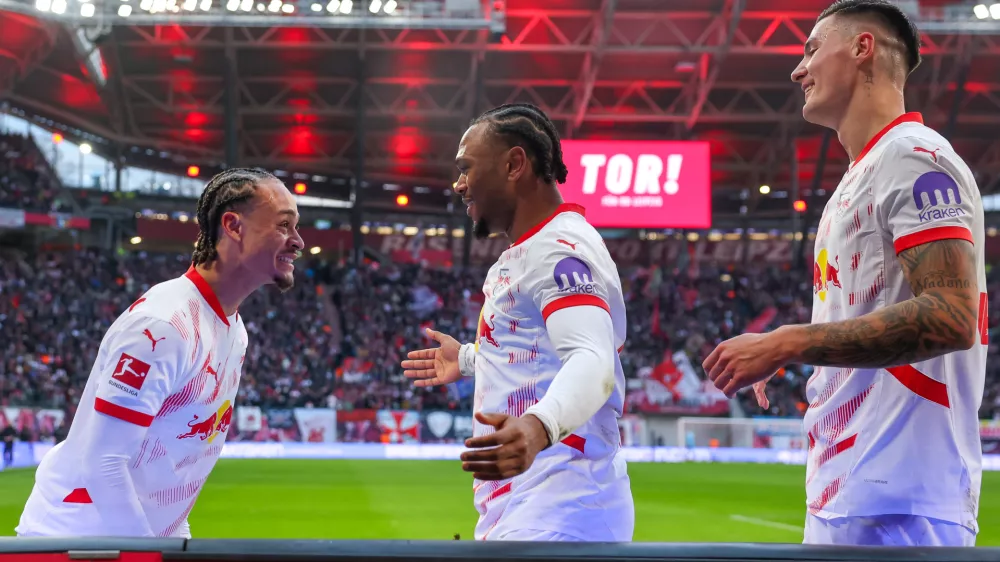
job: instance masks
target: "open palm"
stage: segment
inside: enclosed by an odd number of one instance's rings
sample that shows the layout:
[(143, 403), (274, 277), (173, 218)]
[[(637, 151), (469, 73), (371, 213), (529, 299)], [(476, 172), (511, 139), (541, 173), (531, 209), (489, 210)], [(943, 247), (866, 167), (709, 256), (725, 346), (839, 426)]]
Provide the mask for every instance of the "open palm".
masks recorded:
[(418, 387), (427, 387), (453, 383), (461, 378), (459, 359), (460, 346), (459, 342), (450, 336), (427, 328), (427, 336), (439, 343), (441, 347), (412, 351), (407, 354), (408, 359), (401, 362), (406, 378), (419, 379), (413, 384)]

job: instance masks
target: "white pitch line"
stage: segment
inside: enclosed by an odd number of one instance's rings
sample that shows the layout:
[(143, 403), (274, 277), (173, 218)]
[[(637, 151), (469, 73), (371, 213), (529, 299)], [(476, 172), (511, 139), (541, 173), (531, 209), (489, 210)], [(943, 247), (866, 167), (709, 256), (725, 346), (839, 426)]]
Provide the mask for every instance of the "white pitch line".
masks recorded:
[(730, 515), (730, 519), (741, 522), (793, 532), (803, 532), (803, 527), (762, 519), (735, 514)]

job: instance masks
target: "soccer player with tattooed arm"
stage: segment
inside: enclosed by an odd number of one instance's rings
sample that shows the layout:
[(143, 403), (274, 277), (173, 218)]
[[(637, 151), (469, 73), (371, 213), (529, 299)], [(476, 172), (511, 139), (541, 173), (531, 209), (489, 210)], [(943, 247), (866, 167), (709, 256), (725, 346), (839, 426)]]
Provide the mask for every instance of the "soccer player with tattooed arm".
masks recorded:
[(535, 106), (518, 104), (498, 107), (477, 118), (461, 139), (456, 161), (460, 174), (455, 190), (467, 204), (477, 238), (503, 232), (512, 243), (490, 270), (483, 288), (486, 299), (480, 317), (476, 341), (462, 345), (451, 337), (428, 329), (428, 333), (441, 347), (410, 352), (403, 363), (404, 373), (422, 387), (452, 383), (467, 375), (475, 379), (474, 434), (461, 457), (463, 470), (473, 474), (474, 503), (480, 515), (475, 533), (476, 539), (528, 541), (631, 541), (634, 527), (634, 509), (617, 423), (624, 406), (624, 377), (618, 353), (625, 340), (626, 316), (618, 272), (598, 232), (586, 222), (584, 208), (563, 203), (556, 184), (567, 180), (559, 137), (552, 122)]
[(920, 62), (920, 34), (900, 9), (885, 0), (840, 0), (822, 13), (805, 45), (805, 56), (791, 76), (805, 91), (804, 119), (834, 129), (852, 162), (822, 213), (814, 248), (814, 294), (812, 324), (783, 326), (767, 334), (745, 334), (721, 343), (702, 364), (708, 377), (729, 396), (751, 385), (761, 406), (767, 408), (766, 381), (784, 364), (802, 363), (816, 366), (805, 390), (809, 405), (803, 422), (809, 447), (806, 480), (807, 509), (804, 542), (859, 545), (973, 546), (978, 531), (977, 518), (982, 475), (978, 414), (984, 390), (988, 342), (983, 208), (974, 176), (946, 139), (924, 124), (920, 113), (905, 113), (903, 91), (906, 78)]

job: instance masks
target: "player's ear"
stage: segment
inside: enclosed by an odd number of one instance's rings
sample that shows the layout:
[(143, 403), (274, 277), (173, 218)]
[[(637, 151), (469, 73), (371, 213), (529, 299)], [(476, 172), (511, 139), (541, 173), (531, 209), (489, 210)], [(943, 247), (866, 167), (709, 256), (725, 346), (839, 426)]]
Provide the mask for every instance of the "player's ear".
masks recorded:
[(241, 241), (244, 233), (245, 226), (242, 217), (237, 213), (233, 211), (226, 211), (220, 219), (220, 236), (225, 236), (237, 242)]
[(519, 180), (526, 170), (528, 159), (526, 154), (523, 148), (519, 146), (515, 146), (508, 151), (507, 165), (505, 170), (508, 180), (513, 181)]
[(852, 53), (861, 65), (874, 63), (875, 51), (875, 47), (876, 39), (873, 33), (867, 31), (863, 31), (855, 36), (852, 48)]

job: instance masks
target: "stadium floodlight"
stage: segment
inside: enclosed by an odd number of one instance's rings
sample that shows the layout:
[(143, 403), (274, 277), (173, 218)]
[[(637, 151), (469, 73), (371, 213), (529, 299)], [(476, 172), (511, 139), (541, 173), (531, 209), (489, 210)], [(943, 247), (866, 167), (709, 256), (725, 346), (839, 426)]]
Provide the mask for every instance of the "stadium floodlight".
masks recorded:
[(373, 14), (377, 14), (381, 9), (382, 5), (381, 4), (381, 0), (372, 0), (369, 7), (369, 11)]
[(345, 14), (349, 14), (353, 8), (353, 4), (352, 0), (342, 0), (340, 6), (340, 13)]
[(153, 5), (153, 0), (141, 0), (140, 7), (140, 9), (147, 12), (151, 10)]
[(200, 5), (200, 9), (203, 11), (210, 11), (212, 6), (212, 0), (202, 0)]
[(266, 10), (266, 8), (265, 4), (261, 3), (258, 3), (257, 6), (257, 10), (262, 12)]
[(81, 6), (81, 16), (87, 18), (93, 17), (95, 13), (95, 7), (93, 3), (86, 3)]
[(331, 13), (337, 12), (340, 6), (340, 1), (338, 0), (331, 0), (327, 5), (327, 10)]
[(989, 8), (984, 4), (979, 4), (974, 7), (974, 12), (975, 16), (979, 19), (985, 19), (990, 17)]
[(990, 13), (993, 19), (1000, 20), (1000, 3), (995, 3), (990, 6)]
[(165, 12), (167, 8), (166, 0), (154, 0), (153, 5), (152, 12), (155, 13)]
[(51, 6), (51, 11), (56, 14), (64, 14), (67, 8), (67, 4), (65, 0), (53, 0)]
[(79, 149), (82, 154), (90, 154), (92, 151), (92, 146), (87, 143), (83, 143), (79, 145)]
[(315, 12), (320, 12), (324, 9), (322, 5), (317, 3), (313, 3), (311, 6), (312, 11)]
[(126, 17), (130, 16), (132, 11), (132, 7), (128, 4), (124, 4), (119, 7), (118, 14), (121, 17)]
[(385, 4), (384, 9), (385, 13), (390, 14), (394, 13), (397, 7), (397, 3), (396, 0), (388, 0)]
[(245, 12), (249, 12), (252, 10), (253, 6), (253, 0), (242, 0), (241, 4), (240, 5), (240, 9)]
[(282, 6), (282, 0), (271, 0), (271, 1), (267, 8), (268, 12), (276, 13), (280, 11)]
[(294, 13), (295, 7), (293, 4), (289, 3), (285, 3), (281, 8), (282, 12), (286, 14), (290, 14)]
[(227, 4), (226, 5), (226, 9), (229, 11), (236, 11), (239, 9), (240, 5), (240, 0), (228, 0)]
[(36, 0), (36, 9), (43, 12), (48, 12), (51, 8), (51, 0)]
[(194, 11), (197, 6), (197, 0), (184, 0), (183, 6), (182, 6), (185, 11)]

